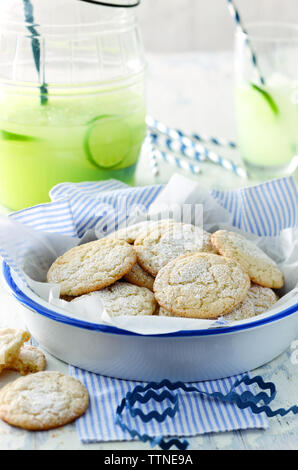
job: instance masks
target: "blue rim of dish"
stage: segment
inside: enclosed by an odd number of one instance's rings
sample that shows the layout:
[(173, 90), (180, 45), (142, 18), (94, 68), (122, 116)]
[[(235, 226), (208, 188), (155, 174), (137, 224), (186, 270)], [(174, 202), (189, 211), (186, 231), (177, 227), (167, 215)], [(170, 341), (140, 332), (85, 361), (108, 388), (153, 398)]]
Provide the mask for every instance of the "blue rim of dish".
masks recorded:
[(260, 319), (248, 324), (202, 330), (185, 330), (172, 333), (161, 334), (143, 335), (111, 326), (87, 322), (60, 314), (39, 304), (24, 294), (16, 284), (12, 276), (10, 267), (3, 261), (2, 271), (3, 269), (3, 276), (8, 286), (11, 290), (15, 298), (24, 305), (35, 312), (50, 319), (61, 323), (80, 328), (105, 333), (132, 336), (169, 337), (185, 337), (206, 336), (210, 336), (228, 333), (232, 333), (247, 330), (265, 325), (279, 320), (298, 312), (298, 303), (276, 314), (271, 317)]

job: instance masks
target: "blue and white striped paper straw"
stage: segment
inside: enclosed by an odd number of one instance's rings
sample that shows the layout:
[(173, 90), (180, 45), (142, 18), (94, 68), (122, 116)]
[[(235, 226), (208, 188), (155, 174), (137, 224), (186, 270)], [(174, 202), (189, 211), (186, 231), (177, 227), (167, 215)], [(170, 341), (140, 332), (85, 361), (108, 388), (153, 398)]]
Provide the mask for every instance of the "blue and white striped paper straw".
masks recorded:
[[(236, 24), (236, 26), (243, 34), (247, 35), (247, 32), (243, 24), (239, 13), (235, 6), (233, 0), (227, 0), (227, 2), (228, 8)], [(254, 68), (257, 74), (259, 80), (262, 85), (265, 85), (265, 80), (259, 68), (257, 57), (250, 43), (247, 38), (247, 44), (251, 57), (251, 61)]]
[(241, 178), (247, 178), (247, 173), (245, 169), (237, 165), (233, 162), (211, 151), (202, 145), (193, 141), (190, 137), (186, 136), (181, 130), (171, 129), (164, 124), (154, 119), (154, 126), (148, 125), (152, 122), (152, 118), (148, 118), (147, 123), (153, 139), (154, 143), (158, 148), (162, 147), (162, 142), (159, 134), (167, 135), (165, 136), (169, 137), (165, 140), (165, 144), (170, 151), (179, 153), (185, 157), (199, 162), (208, 161), (220, 166), (225, 169), (234, 173)]
[[(220, 147), (227, 147), (235, 149), (237, 146), (236, 142), (220, 137), (207, 136), (203, 134), (194, 133), (189, 136), (189, 138), (201, 143), (211, 144)], [(159, 132), (163, 133), (163, 128), (166, 132), (169, 128), (162, 123), (156, 120), (150, 116), (147, 116), (146, 120), (148, 127), (152, 128), (152, 129), (156, 128)], [(185, 135), (178, 129), (175, 131), (183, 137)]]
[(157, 158), (170, 165), (185, 170), (185, 171), (195, 175), (199, 174), (202, 171), (200, 166), (196, 164), (193, 164), (189, 162), (184, 159), (180, 158), (175, 155), (168, 153), (165, 152), (161, 150), (154, 145), (151, 147), (155, 154), (156, 158)]
[(228, 147), (233, 149), (237, 148), (237, 146), (236, 142), (228, 140), (229, 139), (214, 137), (210, 137), (202, 134), (193, 133), (190, 137), (195, 140), (201, 143), (205, 143), (215, 145), (219, 147)]
[(149, 153), (149, 158), (151, 170), (154, 177), (158, 176), (159, 172), (158, 162), (154, 145), (153, 146), (152, 135), (151, 137), (150, 133), (147, 133), (146, 141), (147, 147), (147, 149)]

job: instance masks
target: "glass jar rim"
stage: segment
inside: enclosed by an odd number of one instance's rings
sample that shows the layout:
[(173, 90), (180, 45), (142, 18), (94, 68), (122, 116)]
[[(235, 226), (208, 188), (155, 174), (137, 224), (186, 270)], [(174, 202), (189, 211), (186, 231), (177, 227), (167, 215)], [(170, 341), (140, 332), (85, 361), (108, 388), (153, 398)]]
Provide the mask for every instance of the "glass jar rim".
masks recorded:
[[(244, 32), (239, 29), (236, 30), (235, 36), (241, 37), (256, 42), (273, 42), (271, 43), (280, 42), (294, 42), (298, 41), (298, 23), (282, 22), (263, 22), (252, 22), (248, 23)], [(268, 29), (266, 30), (272, 29), (276, 28), (283, 32), (280, 34), (275, 34), (273, 33), (267, 36), (264, 33), (263, 35), (261, 29)], [(285, 33), (291, 31), (296, 32), (296, 36), (294, 37), (290, 35), (287, 36)], [(249, 31), (254, 28), (260, 31)]]

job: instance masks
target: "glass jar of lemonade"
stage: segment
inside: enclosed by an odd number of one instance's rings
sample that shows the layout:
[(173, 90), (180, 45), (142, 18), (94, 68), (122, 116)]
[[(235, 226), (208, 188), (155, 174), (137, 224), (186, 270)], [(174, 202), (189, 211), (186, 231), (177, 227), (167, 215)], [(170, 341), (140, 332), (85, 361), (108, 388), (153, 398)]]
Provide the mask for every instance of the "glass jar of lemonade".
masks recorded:
[(64, 181), (75, 182), (115, 178), (133, 185), (135, 169), (146, 132), (144, 83), (145, 65), (144, 54), (133, 8), (114, 8), (96, 5), (77, 0), (11, 0), (0, 7), (0, 204), (14, 210), (48, 201), (49, 190), (55, 185)]
[(246, 33), (238, 31), (236, 35), (236, 52), (235, 56), (236, 74), (235, 93), (236, 119), (238, 131), (238, 140), (240, 151), (249, 174), (256, 179), (264, 179), (278, 177), (295, 172), (298, 161), (298, 72), (298, 27), (294, 25), (261, 23), (248, 25)]

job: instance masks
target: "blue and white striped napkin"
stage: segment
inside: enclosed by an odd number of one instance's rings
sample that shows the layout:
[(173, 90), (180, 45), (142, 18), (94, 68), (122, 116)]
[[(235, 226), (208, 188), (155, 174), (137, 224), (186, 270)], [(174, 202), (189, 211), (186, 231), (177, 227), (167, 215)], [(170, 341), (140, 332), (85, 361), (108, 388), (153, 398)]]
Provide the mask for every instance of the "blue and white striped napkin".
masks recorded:
[[(189, 393), (179, 392), (179, 412), (173, 419), (168, 417), (162, 424), (152, 420), (146, 423), (137, 418), (132, 419), (128, 414), (126, 415), (127, 423), (131, 429), (136, 429), (141, 435), (146, 434), (153, 437), (160, 436), (193, 436), (213, 432), (219, 432), (250, 429), (268, 429), (268, 420), (264, 414), (254, 415), (250, 409), (241, 410), (234, 404), (228, 404), (213, 399), (209, 399), (195, 393)], [(77, 378), (86, 386), (90, 396), (90, 403), (88, 411), (76, 422), (79, 438), (84, 443), (90, 443), (106, 441), (115, 441), (132, 440), (130, 434), (115, 423), (117, 407), (128, 392), (132, 391), (136, 386), (144, 383), (115, 379), (98, 375), (69, 366), (70, 375)], [(203, 391), (208, 392), (218, 391), (227, 394), (234, 382), (241, 376), (214, 381), (202, 382), (194, 384)], [(153, 409), (157, 409), (160, 413), (164, 408), (161, 404), (149, 403), (142, 406), (144, 412), (149, 412)], [(239, 392), (249, 391), (254, 392), (253, 386), (240, 385)]]
[[(160, 185), (138, 188), (132, 188), (113, 180), (104, 182), (66, 183), (54, 187), (50, 194), (53, 203), (44, 204), (12, 214), (14, 219), (38, 230), (82, 237), (88, 230), (93, 229), (98, 223), (102, 229), (108, 224), (110, 219), (115, 216), (115, 208), (139, 205), (148, 208), (164, 187)], [(234, 225), (244, 231), (259, 235), (272, 236), (277, 235), (282, 229), (298, 226), (298, 196), (296, 187), (292, 178), (284, 178), (265, 183), (254, 187), (225, 191), (212, 191), (211, 194), (218, 203), (232, 214)], [(194, 394), (186, 394), (180, 393), (180, 411), (173, 421), (170, 417), (162, 424), (152, 421), (146, 424), (139, 422), (134, 424), (140, 431), (153, 435), (167, 435), (190, 436), (203, 433), (267, 427), (267, 419), (261, 415), (255, 415), (249, 410), (240, 410), (234, 405), (223, 403)], [(128, 391), (137, 386), (136, 382), (113, 379), (96, 375), (70, 366), (70, 374), (80, 379), (86, 386), (90, 395), (90, 407), (87, 413), (77, 421), (77, 427), (80, 438), (84, 443), (115, 440), (127, 440), (131, 437), (115, 424), (116, 408)], [(217, 390), (224, 393), (228, 391), (236, 377), (198, 384), (202, 389), (209, 392)], [(117, 221), (119, 225), (124, 221), (120, 210)], [(242, 391), (251, 389), (242, 384)]]

